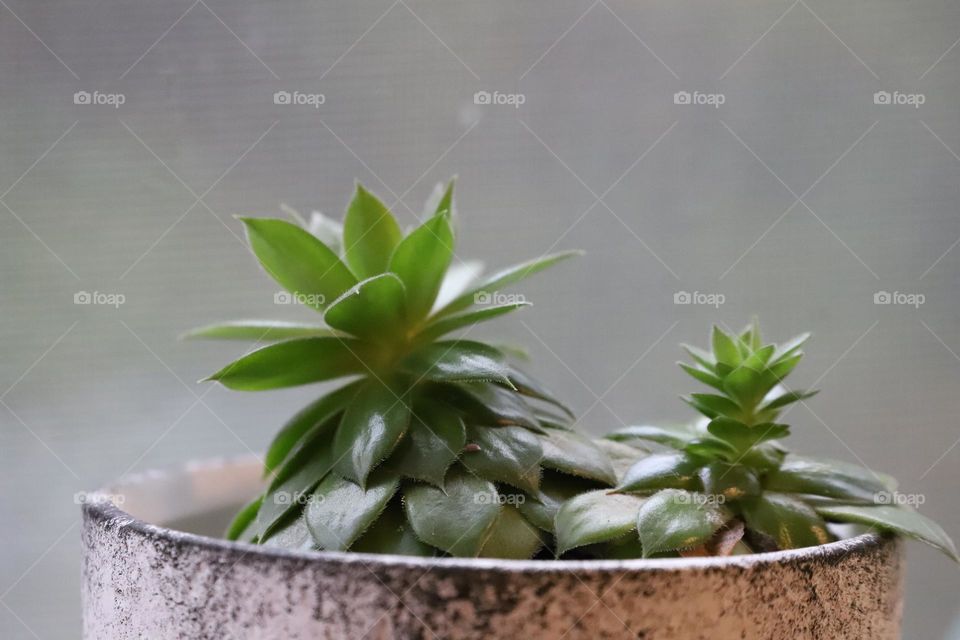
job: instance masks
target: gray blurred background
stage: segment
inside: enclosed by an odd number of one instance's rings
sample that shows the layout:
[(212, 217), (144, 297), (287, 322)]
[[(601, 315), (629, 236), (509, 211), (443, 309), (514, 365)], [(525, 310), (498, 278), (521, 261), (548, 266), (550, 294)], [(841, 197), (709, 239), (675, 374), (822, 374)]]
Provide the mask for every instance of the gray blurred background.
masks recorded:
[[(435, 3), (417, 1), (255, 3), (218, 0), (156, 2), (0, 0), (0, 395), (0, 629), (4, 638), (72, 638), (79, 634), (77, 493), (129, 472), (264, 448), (278, 424), (319, 391), (313, 388), (247, 395), (193, 382), (240, 354), (242, 344), (178, 343), (177, 334), (195, 325), (237, 317), (311, 318), (307, 310), (273, 304), (274, 286), (253, 263), (233, 214), (275, 215), (280, 204), (341, 216), (356, 178), (383, 197), (411, 225), (435, 183), (459, 173), (460, 256), (499, 266), (562, 248), (585, 248), (587, 255), (519, 288), (537, 306), (482, 331), (530, 346), (534, 370), (577, 408), (585, 428), (597, 432), (629, 423), (693, 417), (676, 396), (692, 388), (675, 364), (679, 341), (703, 343), (712, 322), (738, 327), (758, 313), (771, 339), (816, 332), (794, 384), (821, 386), (821, 395), (790, 413), (797, 449), (863, 463), (898, 476), (905, 492), (925, 496), (924, 511), (960, 537), (960, 427), (956, 418), (960, 373), (957, 285), (960, 268), (960, 4), (951, 1), (601, 2)], [(945, 638), (958, 605), (959, 571), (933, 550), (909, 545), (905, 638)], [(323, 105), (273, 103), (276, 91), (323, 94)], [(114, 295), (123, 305), (73, 303), (79, 292)], [(900, 293), (889, 306), (873, 303), (880, 291)], [(680, 291), (697, 300), (724, 304), (674, 304)], [(691, 93), (693, 104), (675, 104), (676, 92)]]

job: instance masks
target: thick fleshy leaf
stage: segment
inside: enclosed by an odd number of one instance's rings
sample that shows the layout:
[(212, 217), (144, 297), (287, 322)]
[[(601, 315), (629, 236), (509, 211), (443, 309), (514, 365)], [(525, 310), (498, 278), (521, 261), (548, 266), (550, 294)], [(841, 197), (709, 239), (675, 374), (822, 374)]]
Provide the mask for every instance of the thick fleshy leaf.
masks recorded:
[(335, 459), (333, 455), (333, 437), (337, 424), (335, 420), (330, 420), (318, 427), (311, 435), (309, 441), (305, 442), (277, 471), (266, 492), (256, 518), (255, 529), (259, 538), (264, 538), (292, 512), (301, 510), (313, 489), (329, 472), (333, 467)]
[(518, 302), (514, 303), (486, 307), (481, 309), (443, 317), (430, 324), (421, 332), (419, 338), (425, 341), (433, 340), (448, 333), (486, 321), (524, 307), (531, 306), (529, 302)]
[(513, 505), (503, 506), (497, 519), (489, 532), (488, 537), (478, 555), (483, 557), (526, 560), (531, 558), (543, 545), (541, 534)]
[(605, 437), (613, 440), (620, 441), (643, 440), (665, 445), (674, 448), (681, 448), (698, 436), (695, 428), (691, 425), (672, 425), (664, 426), (642, 425), (633, 425), (615, 431)]
[(444, 484), (445, 491), (429, 485), (419, 484), (406, 484), (404, 490), (404, 504), (407, 517), (418, 538), (424, 542), (456, 556), (475, 557), (480, 553), (502, 509), (499, 496), (493, 483), (480, 479), (455, 465), (448, 474)]
[(469, 426), (467, 430), (468, 442), (476, 446), (465, 449), (460, 462), (469, 470), (479, 477), (496, 482), (502, 482), (529, 492), (538, 492), (543, 452), (539, 438), (528, 430), (520, 427), (491, 427)]
[(676, 489), (665, 489), (654, 494), (644, 502), (639, 511), (636, 523), (645, 558), (661, 552), (688, 548), (704, 544), (732, 517), (731, 513), (709, 496)]
[(540, 436), (543, 453), (542, 466), (575, 476), (597, 481), (611, 486), (617, 483), (616, 474), (609, 459), (603, 451), (589, 439), (575, 432), (548, 428)]
[(746, 497), (759, 495), (762, 489), (759, 479), (753, 470), (742, 465), (719, 462), (713, 462), (702, 468), (700, 472), (700, 476), (703, 487), (704, 493), (723, 496), (726, 500), (736, 500)]
[(676, 363), (686, 372), (694, 378), (720, 391), (724, 391), (723, 380), (712, 372), (705, 369), (700, 366), (692, 366), (682, 362)]
[(710, 434), (733, 445), (738, 451), (744, 451), (762, 442), (783, 438), (789, 435), (789, 427), (784, 424), (767, 423), (748, 426), (739, 421), (724, 417), (718, 417), (710, 422), (707, 427)]
[(553, 533), (556, 513), (564, 502), (586, 491), (597, 488), (595, 482), (562, 473), (549, 470), (545, 470), (541, 478), (539, 491), (518, 504), (518, 508), (527, 520), (545, 531)]
[(303, 550), (317, 550), (317, 546), (309, 530), (302, 514), (298, 513), (293, 517), (288, 517), (270, 533), (266, 539), (259, 542), (265, 546), (286, 549)]
[(219, 382), (230, 389), (250, 391), (283, 388), (324, 381), (368, 371), (366, 361), (370, 359), (369, 348), (360, 341), (335, 337), (316, 337), (285, 341), (258, 349), (242, 357), (205, 379)]
[(310, 306), (320, 310), (358, 282), (355, 277), (334, 252), (314, 236), (297, 225), (278, 219), (240, 218), (246, 226), (251, 248), (266, 271), (282, 286)]
[(410, 420), (410, 411), (407, 399), (403, 397), (402, 390), (389, 383), (378, 380), (369, 380), (360, 389), (347, 407), (337, 429), (334, 444), (335, 457), (340, 475), (364, 487), (368, 476), (377, 465), (387, 458), (407, 432)]
[(210, 339), (229, 339), (265, 342), (307, 337), (329, 337), (342, 335), (329, 327), (299, 323), (269, 320), (247, 320), (221, 323), (206, 326), (195, 329), (183, 334), (182, 338), (187, 339), (199, 338)]
[(367, 553), (394, 554), (410, 556), (430, 557), (436, 555), (435, 549), (421, 542), (413, 532), (404, 515), (400, 500), (394, 499), (363, 535), (352, 546), (350, 550), (354, 552)]
[(443, 213), (454, 214), (453, 196), (456, 179), (454, 178), (449, 181), (435, 209), (435, 214), (438, 215)]
[(229, 540), (251, 541), (255, 535), (254, 529), (251, 525), (255, 522), (256, 516), (262, 503), (263, 496), (258, 496), (242, 508), (230, 523), (225, 534), (225, 538)]
[(700, 490), (702, 486), (697, 472), (705, 465), (703, 461), (692, 457), (685, 453), (671, 453), (655, 454), (642, 458), (627, 470), (617, 489), (618, 491), (633, 492), (648, 492), (668, 488)]
[(691, 345), (685, 344), (681, 344), (681, 348), (688, 353), (695, 362), (703, 368), (708, 371), (716, 373), (716, 361), (712, 353)]
[(761, 496), (742, 501), (741, 508), (749, 529), (770, 537), (780, 549), (789, 549), (813, 546), (830, 542), (831, 538), (824, 521), (811, 507), (796, 497), (781, 493), (765, 491)]
[(959, 563), (960, 557), (953, 542), (943, 529), (934, 521), (918, 513), (889, 505), (879, 506), (838, 506), (819, 506), (816, 511), (829, 520), (839, 522), (864, 524), (885, 531), (919, 540), (935, 547)]
[(765, 486), (770, 490), (788, 493), (810, 494), (867, 504), (875, 504), (895, 489), (890, 487), (886, 477), (859, 466), (843, 462), (793, 455), (788, 455), (779, 469), (768, 475)]
[(510, 370), (504, 363), (502, 354), (494, 348), (482, 343), (464, 340), (434, 342), (418, 350), (403, 360), (400, 367), (421, 379), (448, 382), (475, 382), (492, 381), (511, 386), (508, 376)]
[(744, 418), (744, 413), (740, 407), (732, 400), (727, 397), (713, 394), (697, 393), (692, 393), (687, 397), (683, 397), (682, 399), (706, 416), (712, 419), (722, 415), (736, 419), (740, 419)]
[(320, 427), (342, 410), (357, 391), (359, 383), (355, 382), (326, 394), (297, 413), (284, 425), (274, 438), (264, 458), (265, 468), (265, 473), (269, 473), (280, 466), (299, 442), (312, 430)]
[(637, 524), (637, 515), (644, 502), (643, 498), (621, 494), (611, 494), (606, 490), (601, 489), (581, 494), (564, 503), (557, 512), (555, 522), (558, 555), (580, 546), (613, 540), (621, 537), (634, 530)]
[(449, 314), (466, 308), (474, 304), (478, 294), (486, 293), (491, 294), (526, 278), (566, 259), (578, 255), (583, 255), (581, 251), (568, 251), (542, 257), (512, 266), (482, 280), (479, 284), (457, 298), (439, 311), (440, 314)]
[(453, 255), (453, 235), (447, 215), (436, 215), (412, 232), (399, 243), (390, 260), (389, 270), (397, 274), (406, 286), (408, 306), (411, 321), (416, 321), (424, 317), (431, 309)]
[(819, 390), (811, 390), (809, 391), (793, 391), (785, 392), (766, 402), (760, 408), (761, 411), (766, 411), (779, 409), (792, 403), (800, 401), (811, 397), (817, 394)]
[(472, 383), (459, 383), (454, 386), (446, 385), (453, 403), (468, 413), (477, 421), (489, 421), (489, 426), (519, 426), (538, 431), (542, 430), (539, 421), (531, 408), (518, 393), (511, 391), (493, 383), (485, 382), (476, 382)]
[(576, 418), (572, 410), (560, 401), (540, 383), (536, 379), (520, 370), (515, 367), (510, 367), (509, 379), (520, 394), (551, 404), (565, 413), (572, 420)]
[(390, 465), (402, 476), (428, 482), (441, 488), (448, 469), (463, 449), (466, 439), (466, 433), (463, 421), (452, 409), (448, 409), (441, 405), (418, 402), (411, 417), (409, 432), (400, 444), (391, 459)]
[(386, 271), (392, 254), (402, 238), (402, 233), (393, 215), (379, 199), (357, 183), (355, 195), (349, 206), (344, 219), (343, 237), (345, 258), (352, 271), (360, 279), (369, 278)]
[(387, 339), (398, 334), (403, 330), (406, 320), (406, 294), (404, 285), (398, 277), (391, 273), (384, 273), (365, 280), (350, 289), (329, 305), (323, 318), (330, 326), (358, 337), (375, 340)]
[(633, 466), (638, 459), (649, 454), (650, 450), (622, 442), (603, 438), (592, 441), (608, 456), (619, 482), (622, 479), (628, 469)]
[(779, 382), (786, 378), (798, 364), (802, 358), (802, 352), (798, 352), (793, 355), (789, 356), (770, 364), (768, 371)]
[(378, 471), (369, 478), (366, 490), (335, 473), (328, 474), (311, 495), (304, 513), (306, 524), (315, 542), (321, 549), (342, 551), (347, 550), (376, 519), (390, 501), (399, 486), (398, 478), (390, 472)]
[(723, 388), (727, 395), (743, 408), (755, 407), (779, 381), (768, 369), (763, 368), (756, 370), (748, 366), (744, 363), (723, 378)]
[(810, 337), (812, 334), (808, 332), (799, 335), (791, 339), (780, 345), (772, 357), (770, 361), (775, 362), (783, 360), (795, 354)]

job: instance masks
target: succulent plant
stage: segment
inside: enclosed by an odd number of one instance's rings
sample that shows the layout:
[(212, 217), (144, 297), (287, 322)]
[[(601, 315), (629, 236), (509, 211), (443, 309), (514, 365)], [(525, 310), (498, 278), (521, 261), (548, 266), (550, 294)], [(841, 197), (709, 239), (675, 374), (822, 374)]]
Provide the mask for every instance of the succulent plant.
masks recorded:
[(561, 501), (583, 488), (610, 487), (617, 479), (603, 447), (571, 430), (571, 412), (492, 344), (447, 335), (527, 306), (523, 299), (490, 305), (503, 297), (493, 294), (574, 254), (570, 252), (541, 257), (480, 278), (475, 264), (454, 264), (453, 185), (451, 181), (424, 222), (405, 235), (387, 206), (359, 184), (341, 226), (315, 213), (310, 222), (243, 218), (251, 248), (265, 270), (297, 300), (322, 313), (323, 325), (257, 321), (227, 323), (198, 329), (190, 336), (270, 342), (229, 364), (208, 378), (236, 390), (267, 390), (351, 377), (349, 382), (315, 400), (283, 425), (264, 456), (268, 488), (237, 515), (226, 536), (280, 547), (413, 554), (529, 558), (551, 541), (554, 514)]
[(556, 515), (557, 549), (560, 554), (581, 547), (598, 555), (722, 555), (806, 547), (834, 541), (843, 523), (914, 538), (928, 543), (958, 561), (955, 545), (938, 524), (903, 505), (893, 478), (853, 464), (791, 454), (779, 443), (791, 430), (777, 420), (784, 408), (813, 396), (816, 391), (788, 390), (782, 383), (802, 358), (801, 348), (810, 334), (801, 335), (781, 345), (763, 343), (756, 320), (738, 335), (713, 327), (712, 352), (684, 346), (693, 362), (679, 364), (689, 375), (712, 389), (711, 393), (693, 393), (683, 399), (704, 416), (696, 425), (675, 427), (629, 426), (607, 437), (625, 443), (643, 442), (663, 446), (664, 451), (642, 456), (619, 477), (616, 489), (585, 492), (564, 503)]

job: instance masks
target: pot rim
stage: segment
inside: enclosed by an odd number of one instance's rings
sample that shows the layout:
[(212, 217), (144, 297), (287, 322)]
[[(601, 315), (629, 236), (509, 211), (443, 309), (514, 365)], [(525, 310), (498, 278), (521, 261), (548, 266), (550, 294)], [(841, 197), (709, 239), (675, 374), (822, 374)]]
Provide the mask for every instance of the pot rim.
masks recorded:
[(86, 520), (133, 531), (144, 537), (162, 540), (181, 546), (190, 546), (213, 552), (237, 554), (242, 558), (249, 556), (267, 560), (282, 561), (354, 563), (390, 567), (430, 569), (439, 567), (466, 570), (495, 570), (513, 573), (562, 571), (616, 571), (673, 572), (710, 569), (753, 569), (767, 565), (788, 564), (811, 559), (835, 562), (850, 554), (861, 553), (896, 542), (896, 537), (873, 532), (813, 547), (734, 556), (716, 556), (677, 558), (590, 560), (521, 560), (489, 558), (438, 557), (430, 558), (392, 554), (381, 554), (344, 551), (316, 551), (285, 549), (235, 541), (182, 531), (151, 523), (136, 517), (120, 508), (109, 499), (110, 495), (121, 493), (124, 487), (191, 473), (201, 469), (216, 469), (257, 459), (254, 455), (197, 460), (161, 470), (149, 470), (130, 475), (88, 494), (81, 507)]

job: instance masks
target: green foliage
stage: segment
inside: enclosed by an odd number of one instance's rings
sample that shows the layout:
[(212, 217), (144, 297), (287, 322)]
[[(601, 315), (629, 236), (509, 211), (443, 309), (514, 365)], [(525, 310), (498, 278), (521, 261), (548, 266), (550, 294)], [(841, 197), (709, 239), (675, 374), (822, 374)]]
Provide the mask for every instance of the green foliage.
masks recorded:
[(484, 305), (493, 293), (576, 254), (571, 252), (542, 257), (482, 278), (473, 264), (462, 263), (455, 255), (452, 181), (426, 219), (406, 235), (386, 205), (359, 184), (341, 225), (315, 214), (309, 223), (293, 212), (296, 224), (282, 220), (243, 218), (251, 248), (266, 272), (300, 302), (321, 313), (323, 321), (315, 324), (268, 321), (243, 321), (203, 327), (187, 337), (248, 340), (263, 345), (208, 377), (234, 390), (266, 390), (350, 378), (349, 384), (327, 393), (293, 416), (280, 430), (265, 456), (267, 489), (239, 513), (226, 536), (281, 547), (392, 553), (528, 558), (553, 542), (553, 520), (561, 501), (581, 491), (612, 486), (617, 479), (606, 453), (593, 442), (568, 430), (573, 415), (536, 380), (519, 370), (499, 347), (473, 339), (449, 338), (456, 332), (469, 332), (476, 324), (525, 308), (527, 303)]
[[(613, 549), (608, 543), (621, 538), (633, 517), (642, 556), (682, 553), (692, 547), (709, 553), (717, 551), (716, 539), (745, 532), (736, 545), (739, 550), (789, 549), (823, 544), (835, 539), (830, 523), (864, 523), (876, 530), (919, 539), (958, 559), (954, 544), (938, 525), (910, 509), (893, 504), (897, 484), (890, 477), (853, 464), (790, 454), (779, 441), (790, 434), (790, 428), (778, 420), (788, 407), (812, 397), (817, 391), (787, 389), (783, 382), (803, 357), (801, 348), (810, 336), (806, 333), (780, 345), (763, 343), (756, 321), (738, 334), (713, 327), (710, 352), (684, 345), (693, 362), (679, 364), (686, 373), (712, 390), (708, 393), (692, 393), (682, 399), (704, 416), (699, 423), (687, 427), (630, 426), (610, 434), (609, 438), (622, 444), (650, 443), (666, 450), (642, 456), (620, 476), (614, 494), (634, 497), (639, 503), (603, 502), (604, 510), (589, 527), (576, 520), (591, 494), (579, 495), (560, 507), (556, 523), (564, 525), (561, 550), (589, 544), (601, 556)], [(626, 547), (618, 542), (619, 554)]]

